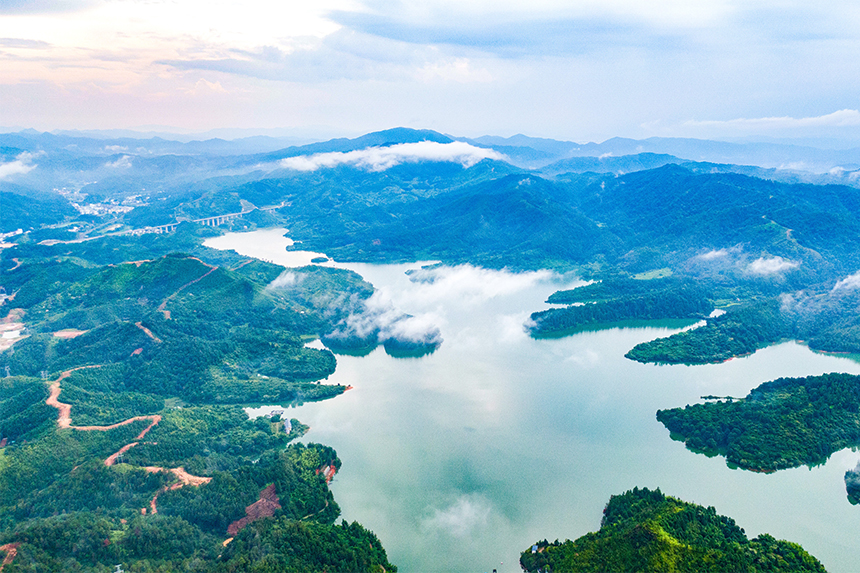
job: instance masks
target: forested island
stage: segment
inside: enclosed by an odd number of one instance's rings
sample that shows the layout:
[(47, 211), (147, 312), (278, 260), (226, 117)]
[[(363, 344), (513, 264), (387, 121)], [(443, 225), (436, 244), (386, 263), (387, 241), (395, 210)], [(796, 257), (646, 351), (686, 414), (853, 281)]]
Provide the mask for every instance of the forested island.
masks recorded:
[(846, 488), (849, 500), (853, 504), (860, 504), (860, 463), (859, 461), (856, 468), (852, 470), (848, 470), (845, 475)]
[(521, 554), (520, 563), (523, 569), (530, 573), (545, 571), (562, 572), (589, 572), (600, 573), (609, 571), (642, 572), (706, 572), (723, 573), (728, 571), (765, 572), (824, 572), (822, 564), (797, 544), (778, 540), (765, 533), (749, 540), (743, 529), (737, 526), (733, 519), (717, 514), (713, 507), (704, 507), (664, 495), (659, 489), (635, 488), (623, 494), (612, 496), (605, 508), (599, 531), (587, 534), (573, 541), (538, 542)]
[(674, 439), (684, 441), (691, 450), (708, 454), (725, 456), (728, 463), (743, 469), (767, 472), (804, 465), (813, 465), (825, 462), (832, 453), (841, 449), (860, 445), (860, 376), (833, 373), (802, 378), (782, 378), (757, 386), (746, 398), (720, 400), (657, 412), (657, 419), (666, 426)]
[(647, 321), (661, 319), (701, 319), (707, 317), (714, 308), (707, 291), (692, 281), (667, 278), (641, 280), (625, 277), (605, 280), (570, 290), (558, 291), (549, 297), (548, 303), (570, 305), (563, 308), (555, 308), (530, 314), (529, 332), (535, 338), (562, 336), (590, 326), (600, 325), (604, 326), (626, 321), (637, 320)]

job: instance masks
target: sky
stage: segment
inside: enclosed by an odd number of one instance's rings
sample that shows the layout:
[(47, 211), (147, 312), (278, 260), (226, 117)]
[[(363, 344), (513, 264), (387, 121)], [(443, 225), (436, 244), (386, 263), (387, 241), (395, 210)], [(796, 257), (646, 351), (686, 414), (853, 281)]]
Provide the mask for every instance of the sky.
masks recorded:
[(657, 0), (401, 1), (393, 0), (276, 0), (0, 0), (0, 126), (6, 129), (126, 129), (195, 132), (226, 128), (308, 137), (351, 136), (397, 126), (431, 129), (459, 136), (526, 135), (584, 142), (616, 137), (781, 138), (824, 138), (860, 142), (860, 4), (851, 0)]

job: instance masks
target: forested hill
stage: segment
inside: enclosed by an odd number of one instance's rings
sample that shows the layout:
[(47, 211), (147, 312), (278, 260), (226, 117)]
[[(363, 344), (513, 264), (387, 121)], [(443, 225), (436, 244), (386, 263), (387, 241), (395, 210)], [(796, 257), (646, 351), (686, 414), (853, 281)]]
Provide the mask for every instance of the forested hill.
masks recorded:
[(448, 263), (471, 262), (495, 267), (534, 268), (546, 267), (567, 268), (591, 263), (637, 271), (669, 265), (677, 268), (702, 267), (700, 255), (724, 249), (740, 257), (778, 256), (804, 262), (800, 276), (857, 269), (860, 205), (856, 188), (833, 186), (788, 185), (735, 174), (701, 174), (673, 165), (618, 177), (591, 174), (563, 176), (556, 180), (519, 172), (499, 162), (486, 160), (468, 169), (449, 164), (402, 165), (382, 172), (368, 172), (344, 166), (307, 173), (289, 172), (201, 198), (214, 203), (223, 192), (262, 206), (287, 201), (290, 205), (277, 211), (304, 248), (326, 252), (341, 260), (403, 261), (436, 258)]
[[(574, 320), (577, 324), (608, 316), (622, 318), (697, 317), (708, 307), (726, 308), (739, 302), (744, 308), (778, 300), (788, 328), (771, 328), (772, 336), (748, 338), (731, 348), (724, 341), (736, 337), (725, 329), (735, 316), (713, 326), (720, 332), (708, 337), (710, 348), (681, 348), (690, 338), (676, 339), (667, 347), (641, 349), (630, 356), (642, 361), (707, 362), (750, 351), (781, 339), (802, 337), (819, 349), (860, 352), (860, 325), (850, 312), (857, 306), (847, 294), (860, 267), (860, 190), (851, 186), (792, 184), (732, 172), (760, 173), (761, 167), (721, 166), (691, 162), (680, 153), (660, 156), (654, 140), (642, 149), (653, 155), (589, 156), (587, 150), (636, 150), (633, 140), (613, 140), (596, 147), (526, 138), (465, 140), (430, 131), (397, 128), (350, 139), (340, 139), (255, 154), (97, 154), (97, 147), (77, 155), (57, 142), (21, 135), (9, 139), (9, 149), (44, 152), (33, 169), (3, 184), (3, 198), (27, 232), (13, 239), (23, 253), (44, 241), (67, 241), (238, 212), (221, 228), (238, 230), (279, 225), (287, 227), (297, 249), (319, 251), (339, 261), (396, 262), (427, 260), (518, 270), (550, 268), (600, 280), (617, 276), (674, 276), (700, 284), (712, 297), (671, 313), (672, 300), (637, 301), (635, 307), (607, 309)], [(63, 191), (82, 213), (48, 209), (41, 219), (24, 218), (20, 207), (41, 188), (45, 205), (56, 205), (59, 197), (45, 190), (49, 185)], [(562, 160), (544, 174), (511, 164), (515, 149)], [(660, 166), (627, 173), (563, 173), (565, 165), (585, 167), (589, 164), (631, 168)], [(676, 141), (675, 150), (700, 149), (699, 160), (716, 150), (737, 152), (737, 147)], [(74, 187), (81, 174), (92, 175), (95, 183)], [(566, 319), (555, 326), (563, 330), (573, 325)]]
[(728, 571), (765, 572), (825, 572), (821, 563), (795, 543), (777, 540), (766, 533), (750, 540), (733, 519), (717, 514), (713, 507), (704, 507), (664, 495), (660, 490), (637, 489), (613, 496), (606, 506), (599, 531), (587, 534), (573, 541), (538, 542), (521, 554), (520, 564), (529, 573), (544, 571), (569, 572), (576, 571), (599, 572), (612, 571), (639, 572), (706, 572), (723, 573)]
[[(289, 444), (309, 429), (298, 420), (274, 416), (251, 419), (239, 404), (258, 402), (287, 404), (336, 397), (347, 387), (322, 382), (336, 367), (332, 352), (306, 347), (306, 342), (328, 332), (374, 292), (372, 287), (353, 272), (316, 266), (291, 269), (201, 247), (206, 230), (187, 223), (175, 233), (113, 236), (90, 241), (40, 245), (29, 241), (4, 250), (0, 256), (3, 283), (8, 289), (0, 316), (15, 329), (14, 345), (0, 352), (0, 453), (0, 558), (4, 559), (3, 571), (109, 571), (119, 564), (128, 571), (361, 571), (377, 573), (395, 570), (376, 536), (357, 523), (335, 523), (340, 510), (327, 486), (342, 464), (333, 449), (317, 444)], [(172, 252), (183, 247), (195, 253)]]

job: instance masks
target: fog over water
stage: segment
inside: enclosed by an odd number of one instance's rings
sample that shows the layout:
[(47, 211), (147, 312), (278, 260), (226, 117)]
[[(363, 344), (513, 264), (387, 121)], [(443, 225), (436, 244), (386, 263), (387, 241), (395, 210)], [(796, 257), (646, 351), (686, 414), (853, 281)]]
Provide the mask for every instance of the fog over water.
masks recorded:
[[(815, 354), (797, 343), (784, 343), (723, 364), (702, 366), (662, 366), (637, 364), (622, 357), (635, 344), (675, 332), (666, 328), (615, 328), (551, 340), (532, 340), (522, 328), (530, 312), (546, 308), (546, 296), (575, 282), (548, 272), (514, 274), (466, 266), (444, 267), (407, 276), (405, 272), (422, 264), (407, 265), (336, 264), (357, 271), (380, 290), (376, 296), (394, 308), (439, 329), (444, 342), (435, 353), (419, 358), (392, 358), (381, 347), (364, 357), (338, 356), (338, 367), (328, 382), (352, 385), (353, 389), (336, 398), (291, 409), (288, 414), (312, 426), (304, 440), (333, 445), (344, 464), (331, 486), (345, 519), (359, 521), (378, 535), (400, 571), (519, 571), (518, 555), (536, 540), (575, 538), (597, 529), (608, 497), (636, 486), (656, 488), (685, 500), (713, 507), (732, 518), (752, 537), (763, 532), (802, 544), (832, 572), (853, 572), (860, 561), (860, 508), (848, 503), (842, 475), (857, 465), (860, 453), (842, 450), (821, 467), (786, 470), (767, 475), (727, 468), (724, 459), (690, 453), (654, 418), (657, 410), (698, 402), (701, 395), (744, 396), (760, 383), (783, 376), (803, 376), (835, 371), (860, 374), (860, 364), (845, 358)], [(306, 265), (315, 254), (288, 253), (282, 229), (227, 235), (206, 241), (208, 246), (226, 248), (288, 266)]]

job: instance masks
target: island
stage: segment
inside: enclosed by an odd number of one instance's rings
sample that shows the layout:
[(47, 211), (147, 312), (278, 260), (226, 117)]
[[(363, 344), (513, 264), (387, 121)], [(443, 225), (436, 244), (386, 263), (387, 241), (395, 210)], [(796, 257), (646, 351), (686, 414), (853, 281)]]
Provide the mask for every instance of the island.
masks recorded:
[(766, 572), (825, 572), (823, 565), (799, 545), (764, 534), (749, 540), (744, 531), (731, 518), (719, 515), (713, 507), (705, 507), (664, 495), (659, 489), (635, 488), (623, 494), (612, 496), (605, 508), (599, 531), (587, 534), (573, 541), (537, 542), (521, 554), (520, 564), (527, 573), (551, 571), (556, 573), (621, 571), (630, 572), (706, 572), (723, 573), (727, 571)]
[(845, 483), (849, 501), (853, 504), (856, 505), (860, 504), (860, 461), (853, 470), (848, 470), (845, 475)]
[(670, 432), (672, 438), (682, 441), (693, 451), (713, 455), (724, 455), (728, 464), (747, 470), (770, 472), (787, 468), (824, 463), (833, 452), (860, 445), (860, 376), (838, 373), (800, 378), (782, 378), (760, 385), (742, 399), (723, 399), (684, 407), (657, 411), (657, 418)]
[(706, 317), (715, 309), (709, 298), (709, 292), (689, 279), (683, 280), (672, 278), (637, 279), (630, 277), (618, 277), (563, 291), (557, 291), (548, 298), (547, 303), (569, 305), (562, 308), (553, 308), (531, 314), (528, 329), (531, 336), (537, 338), (556, 337), (574, 333), (583, 329), (614, 325), (630, 321), (649, 321), (663, 319), (687, 319), (693, 322)]

